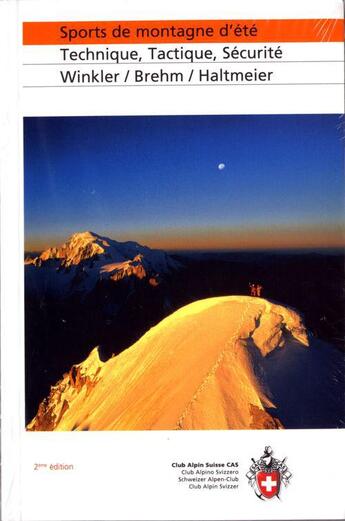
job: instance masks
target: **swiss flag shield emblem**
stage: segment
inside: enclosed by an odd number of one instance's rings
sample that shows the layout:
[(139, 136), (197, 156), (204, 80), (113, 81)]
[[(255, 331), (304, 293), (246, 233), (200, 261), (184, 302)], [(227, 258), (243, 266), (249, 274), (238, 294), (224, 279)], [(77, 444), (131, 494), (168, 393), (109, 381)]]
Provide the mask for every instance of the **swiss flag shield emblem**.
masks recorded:
[(280, 489), (280, 475), (279, 471), (275, 470), (270, 472), (259, 471), (256, 476), (257, 484), (260, 492), (264, 497), (268, 499), (272, 498), (278, 494)]

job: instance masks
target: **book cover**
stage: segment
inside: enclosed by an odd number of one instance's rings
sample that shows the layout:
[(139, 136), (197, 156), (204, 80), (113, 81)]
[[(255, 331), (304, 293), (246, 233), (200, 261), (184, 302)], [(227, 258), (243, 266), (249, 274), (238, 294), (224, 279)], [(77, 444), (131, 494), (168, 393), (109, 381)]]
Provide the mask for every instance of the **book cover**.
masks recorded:
[(344, 357), (344, 9), (341, 1), (276, 1), (156, 2), (45, 2), (32, 0), (2, 3), (3, 66), (1, 215), (1, 271), (2, 514), (4, 521), (63, 520), (342, 519), (344, 515), (343, 487), (345, 406)]

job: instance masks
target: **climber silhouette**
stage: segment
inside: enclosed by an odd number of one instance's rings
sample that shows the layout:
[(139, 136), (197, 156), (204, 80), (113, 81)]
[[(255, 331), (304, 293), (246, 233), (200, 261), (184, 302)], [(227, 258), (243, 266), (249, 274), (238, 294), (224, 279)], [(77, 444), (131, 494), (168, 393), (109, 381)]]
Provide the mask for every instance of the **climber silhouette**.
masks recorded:
[(263, 290), (263, 286), (260, 284), (249, 283), (249, 285), (250, 295), (256, 297), (261, 297), (262, 295)]
[(261, 297), (262, 295), (263, 290), (263, 286), (259, 284), (257, 284), (256, 287), (256, 295), (257, 297)]

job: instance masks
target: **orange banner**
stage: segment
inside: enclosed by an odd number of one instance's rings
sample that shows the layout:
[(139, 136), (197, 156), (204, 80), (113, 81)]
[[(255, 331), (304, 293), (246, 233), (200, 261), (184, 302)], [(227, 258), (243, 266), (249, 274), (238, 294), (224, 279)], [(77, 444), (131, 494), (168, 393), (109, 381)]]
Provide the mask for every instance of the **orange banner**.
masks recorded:
[(344, 20), (338, 19), (286, 19), (282, 20), (217, 20), (133, 21), (65, 22), (23, 22), (23, 45), (61, 45), (84, 44), (132, 44), (175, 43), (227, 43), (302, 42), (344, 42)]

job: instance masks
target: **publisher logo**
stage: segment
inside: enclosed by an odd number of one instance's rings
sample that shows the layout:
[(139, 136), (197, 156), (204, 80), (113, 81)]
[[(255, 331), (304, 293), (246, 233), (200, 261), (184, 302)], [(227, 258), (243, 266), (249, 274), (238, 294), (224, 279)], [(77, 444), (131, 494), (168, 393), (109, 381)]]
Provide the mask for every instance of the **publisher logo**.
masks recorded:
[(246, 475), (249, 481), (249, 483), (253, 488), (256, 495), (262, 500), (268, 500), (276, 497), (280, 499), (281, 482), (287, 487), (292, 476), (285, 463), (286, 457), (282, 460), (277, 459), (273, 457), (273, 449), (267, 445), (264, 450), (264, 454), (258, 459), (256, 460), (252, 457), (252, 464)]

